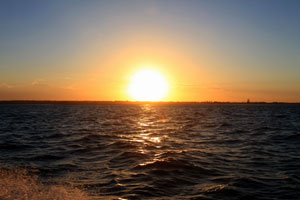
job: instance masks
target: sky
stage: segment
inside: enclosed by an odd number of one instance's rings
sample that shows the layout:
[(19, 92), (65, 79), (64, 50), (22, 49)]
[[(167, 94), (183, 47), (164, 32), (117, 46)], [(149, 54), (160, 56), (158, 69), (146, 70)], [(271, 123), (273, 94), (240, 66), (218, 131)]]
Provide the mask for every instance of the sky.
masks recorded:
[(300, 102), (300, 0), (241, 0), (237, 1), (231, 0), (120, 0), (108, 1), (84, 0), (40, 1), (2, 0), (0, 4), (0, 100), (132, 100), (127, 91), (130, 79), (136, 71), (146, 66), (156, 69), (169, 81), (169, 94), (162, 100), (169, 101), (248, 101), (268, 101)]

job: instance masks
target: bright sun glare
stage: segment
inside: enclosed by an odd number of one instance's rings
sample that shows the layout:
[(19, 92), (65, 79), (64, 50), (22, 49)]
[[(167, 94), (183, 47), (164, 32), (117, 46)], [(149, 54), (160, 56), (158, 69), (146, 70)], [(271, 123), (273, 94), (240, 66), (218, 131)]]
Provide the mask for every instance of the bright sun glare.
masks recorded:
[(162, 74), (152, 69), (144, 69), (137, 72), (132, 76), (130, 86), (129, 84), (128, 92), (129, 94), (134, 100), (139, 101), (161, 101), (167, 95), (168, 89), (168, 85), (166, 80)]

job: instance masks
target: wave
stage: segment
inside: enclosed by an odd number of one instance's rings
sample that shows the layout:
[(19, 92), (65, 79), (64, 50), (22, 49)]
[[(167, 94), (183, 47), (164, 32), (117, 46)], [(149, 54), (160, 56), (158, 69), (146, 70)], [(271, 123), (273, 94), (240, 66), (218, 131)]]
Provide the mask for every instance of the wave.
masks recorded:
[(34, 156), (28, 159), (31, 159), (29, 160), (42, 161), (56, 160), (60, 160), (65, 158), (65, 156), (60, 155), (44, 154), (42, 155), (40, 155)]
[(0, 150), (7, 151), (15, 151), (29, 149), (33, 147), (30, 145), (18, 143), (12, 143), (6, 142), (8, 143), (0, 143)]
[(200, 175), (217, 175), (218, 173), (216, 169), (212, 170), (197, 166), (185, 160), (169, 158), (168, 159), (153, 161), (155, 162), (151, 162), (140, 164), (138, 165), (133, 168), (135, 170), (154, 170), (156, 173), (157, 171), (156, 170), (161, 170), (168, 171), (172, 170), (179, 171), (179, 170), (183, 171), (188, 174), (188, 173)]

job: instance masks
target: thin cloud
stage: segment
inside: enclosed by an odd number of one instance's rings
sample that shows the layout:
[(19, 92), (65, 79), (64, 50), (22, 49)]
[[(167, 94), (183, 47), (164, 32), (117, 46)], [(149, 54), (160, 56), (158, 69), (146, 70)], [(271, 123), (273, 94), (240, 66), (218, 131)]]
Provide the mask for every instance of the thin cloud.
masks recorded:
[(46, 80), (44, 79), (38, 78), (40, 79), (34, 79), (36, 80), (32, 81), (31, 85), (34, 86), (43, 86), (47, 85), (46, 82)]
[(13, 86), (6, 83), (0, 83), (0, 88), (9, 88), (7, 89), (13, 88)]

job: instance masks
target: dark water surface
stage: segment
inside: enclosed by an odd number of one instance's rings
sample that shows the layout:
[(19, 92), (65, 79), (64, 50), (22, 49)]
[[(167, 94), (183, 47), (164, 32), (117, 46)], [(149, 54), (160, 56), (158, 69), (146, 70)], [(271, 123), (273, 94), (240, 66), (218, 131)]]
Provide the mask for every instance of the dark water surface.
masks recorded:
[[(93, 199), (231, 199), (300, 199), (300, 104), (225, 105), (177, 105), (173, 104), (107, 105), (44, 105), (40, 104), (22, 105), (0, 105), (0, 164), (5, 173), (19, 173), (18, 169), (25, 169), (29, 175), (34, 174), (38, 176), (37, 181), (45, 185), (53, 186), (70, 184), (85, 192)], [(9, 189), (0, 189), (0, 197), (10, 199), (7, 195)], [(13, 179), (9, 180), (14, 183), (20, 181)], [(78, 194), (74, 191), (74, 199)]]

